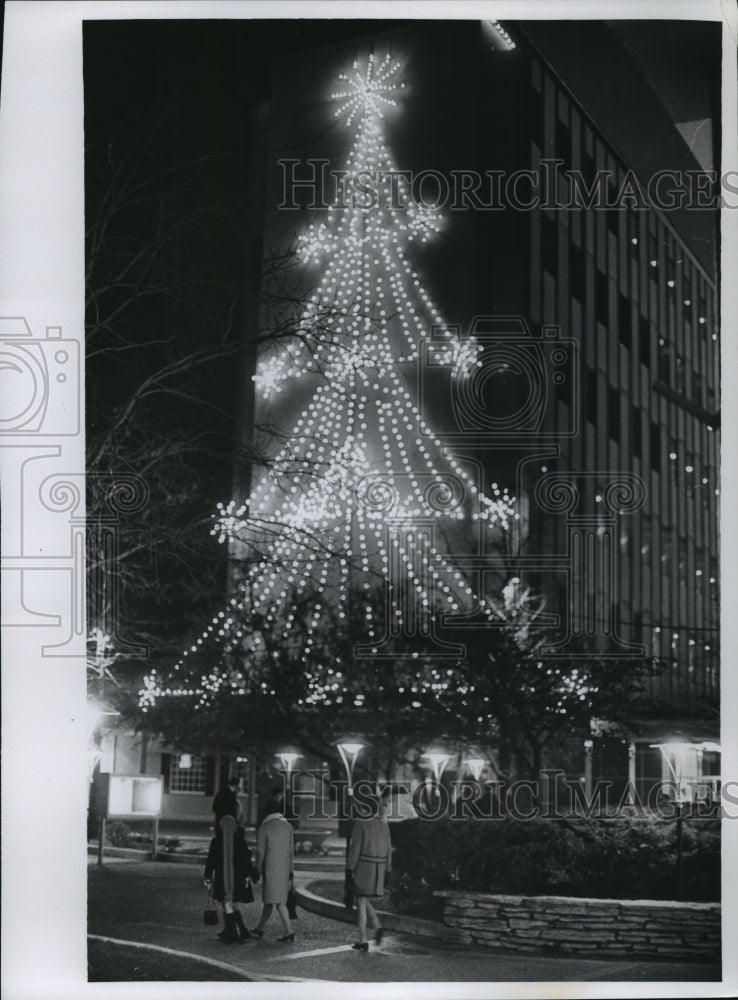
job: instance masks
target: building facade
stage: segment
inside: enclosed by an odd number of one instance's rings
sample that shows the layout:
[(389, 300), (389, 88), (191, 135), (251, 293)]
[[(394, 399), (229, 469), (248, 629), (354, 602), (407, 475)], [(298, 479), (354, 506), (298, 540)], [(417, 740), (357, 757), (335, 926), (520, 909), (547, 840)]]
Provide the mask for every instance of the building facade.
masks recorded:
[[(570, 25), (420, 22), (392, 29), (385, 21), (378, 32), (279, 57), (274, 61), (270, 108), (259, 116), (258, 130), (266, 143), (265, 168), (263, 233), (254, 233), (254, 246), (287, 244), (318, 213), (308, 209), (309, 184), (298, 192), (303, 211), (278, 210), (285, 192), (280, 157), (300, 157), (300, 177), (316, 176), (310, 158), (339, 169), (345, 159), (345, 136), (331, 127), (330, 82), (352, 59), (389, 52), (404, 62), (407, 82), (402, 121), (388, 117), (389, 144), (400, 168), (428, 175), (420, 193), (446, 215), (442, 231), (412, 258), (451, 325), (486, 344), (479, 398), (486, 415), (463, 427), (464, 404), (439, 382), (423, 412), (453, 453), (478, 464), (487, 481), (502, 483), (518, 498), (522, 517), (503, 556), (491, 553), (488, 581), (515, 576), (542, 597), (554, 637), (552, 655), (604, 659), (615, 673), (631, 660), (640, 661), (645, 691), (624, 732), (594, 719), (588, 740), (578, 737), (549, 762), (589, 788), (601, 777), (623, 789), (630, 780), (644, 801), (652, 785), (679, 772), (683, 781), (705, 778), (714, 795), (719, 783), (719, 310), (717, 215), (715, 208), (687, 209), (676, 189), (699, 194), (703, 172), (649, 78), (648, 65), (633, 59), (620, 32), (601, 22)], [(244, 762), (211, 760), (143, 744), (124, 751), (122, 742), (105, 766), (164, 776), (164, 816), (208, 819), (218, 773), (244, 765), (244, 791), (252, 798), (257, 774)], [(446, 777), (461, 776), (464, 758), (449, 746)], [(617, 81), (622, 99), (609, 101), (607, 80)], [(250, 477), (238, 469), (234, 480), (246, 494)], [(417, 769), (397, 776), (421, 782)]]

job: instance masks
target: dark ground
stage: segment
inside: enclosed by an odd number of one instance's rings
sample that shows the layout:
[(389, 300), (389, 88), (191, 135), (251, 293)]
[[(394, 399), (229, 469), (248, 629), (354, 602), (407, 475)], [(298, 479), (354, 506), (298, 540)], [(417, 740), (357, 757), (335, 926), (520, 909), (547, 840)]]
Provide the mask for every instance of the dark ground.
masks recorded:
[(247, 981), (245, 976), (223, 970), (200, 961), (148, 950), (136, 946), (91, 939), (88, 943), (88, 982), (172, 981), (197, 981), (220, 982)]
[[(459, 946), (391, 931), (380, 948), (372, 947), (368, 954), (354, 952), (350, 946), (358, 937), (354, 924), (341, 923), (298, 909), (295, 944), (280, 944), (276, 939), (283, 933), (275, 915), (262, 940), (225, 946), (214, 938), (218, 928), (203, 926), (202, 915), (205, 899), (201, 866), (128, 861), (89, 867), (89, 934), (153, 944), (228, 963), (253, 980), (373, 982), (590, 982), (602, 981), (641, 982), (719, 982), (720, 966), (699, 963), (617, 961), (506, 954), (480, 948)], [(243, 907), (245, 923), (253, 927), (258, 920), (261, 905), (254, 903)], [(321, 879), (321, 872), (299, 874), (302, 885)]]

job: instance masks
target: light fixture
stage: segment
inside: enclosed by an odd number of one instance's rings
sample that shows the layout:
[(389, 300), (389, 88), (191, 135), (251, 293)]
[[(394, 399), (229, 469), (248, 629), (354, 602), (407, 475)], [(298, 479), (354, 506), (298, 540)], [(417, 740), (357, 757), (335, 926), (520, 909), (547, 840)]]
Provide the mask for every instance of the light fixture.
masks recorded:
[(427, 752), (421, 756), (430, 761), (430, 763), (436, 783), (440, 783), (442, 775), (450, 759), (450, 755), (440, 752)]
[(275, 755), (280, 759), (283, 769), (285, 769), (289, 775), (293, 768), (296, 761), (301, 758), (301, 755), (293, 752), (281, 752)]
[(486, 763), (484, 759), (480, 758), (468, 758), (464, 762), (469, 769), (475, 781), (479, 781)]
[(353, 792), (353, 775), (356, 762), (359, 754), (364, 747), (363, 743), (338, 743), (337, 748), (341, 757), (347, 776), (349, 793)]
[(101, 705), (93, 700), (88, 700), (86, 706), (86, 721), (88, 734), (91, 736), (100, 724), (103, 718), (119, 716), (121, 714), (117, 710)]
[(683, 857), (683, 814), (685, 804), (692, 801), (692, 790), (684, 783), (684, 771), (688, 754), (702, 750), (720, 750), (719, 745), (710, 741), (695, 743), (675, 740), (662, 743), (650, 744), (651, 748), (658, 748), (673, 780), (675, 786), (676, 828), (676, 875), (677, 885), (676, 898), (682, 901), (684, 894)]

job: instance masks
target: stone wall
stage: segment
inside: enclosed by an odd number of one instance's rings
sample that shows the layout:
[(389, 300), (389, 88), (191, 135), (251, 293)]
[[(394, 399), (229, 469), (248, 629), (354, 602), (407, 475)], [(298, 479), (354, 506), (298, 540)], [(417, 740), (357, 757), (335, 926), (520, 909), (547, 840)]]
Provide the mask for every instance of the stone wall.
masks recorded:
[(443, 921), (446, 926), (459, 930), (466, 942), (502, 949), (538, 953), (550, 950), (559, 953), (620, 957), (669, 958), (720, 961), (721, 925), (720, 904), (642, 900), (638, 901), (547, 896), (525, 897), (450, 890), (435, 892), (444, 902)]

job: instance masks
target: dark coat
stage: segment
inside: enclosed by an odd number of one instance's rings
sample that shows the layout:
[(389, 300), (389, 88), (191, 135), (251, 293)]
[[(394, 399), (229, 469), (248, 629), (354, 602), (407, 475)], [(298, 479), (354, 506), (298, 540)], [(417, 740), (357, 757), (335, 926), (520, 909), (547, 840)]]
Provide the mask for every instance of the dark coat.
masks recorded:
[(213, 799), (212, 806), (212, 810), (215, 815), (216, 831), (219, 829), (219, 821), (226, 815), (231, 815), (234, 819), (238, 820), (240, 806), (236, 794), (231, 787), (226, 786), (218, 790)]
[(379, 816), (367, 819), (354, 822), (347, 858), (347, 869), (352, 872), (355, 895), (360, 896), (381, 897), (384, 893), (385, 876), (391, 869), (391, 858), (392, 848), (389, 827), (385, 819)]
[[(257, 870), (242, 827), (237, 827), (234, 837), (233, 853), (234, 867), (234, 902), (250, 902), (254, 898), (244, 891), (246, 877), (257, 881), (260, 875)], [(222, 903), (225, 895), (224, 882), (222, 840), (220, 834), (211, 840), (205, 867), (204, 878), (213, 880), (213, 896), (215, 900)]]

